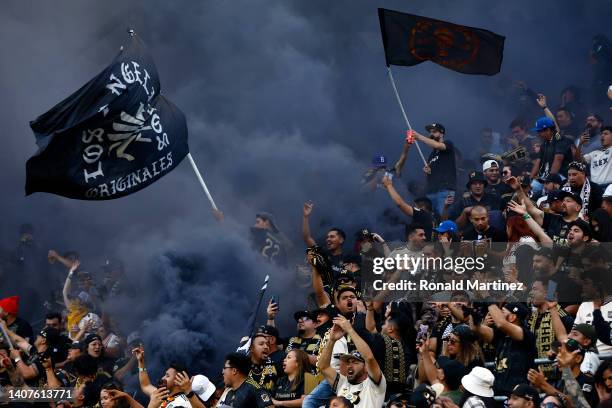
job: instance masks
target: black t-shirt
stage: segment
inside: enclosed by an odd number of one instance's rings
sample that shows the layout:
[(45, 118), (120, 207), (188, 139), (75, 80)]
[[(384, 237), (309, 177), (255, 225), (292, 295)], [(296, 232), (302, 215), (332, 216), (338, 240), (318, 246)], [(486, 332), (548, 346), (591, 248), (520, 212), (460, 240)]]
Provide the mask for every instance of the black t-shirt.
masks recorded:
[(539, 158), (541, 161), (538, 173), (538, 178), (544, 178), (549, 174), (554, 160), (554, 155), (561, 154), (564, 156), (562, 164), (559, 170), (560, 175), (567, 176), (568, 165), (573, 160), (572, 149), (572, 141), (568, 138), (557, 135), (554, 136), (552, 140), (542, 143), (540, 150)]
[(545, 213), (543, 220), (542, 227), (546, 233), (553, 241), (556, 244), (564, 246), (567, 246), (567, 242), (566, 238), (569, 228), (570, 222), (565, 221), (561, 215), (550, 213)]
[(278, 234), (272, 231), (265, 229), (251, 227), (251, 241), (254, 248), (265, 258), (278, 265), (286, 265), (287, 260), (286, 251)]
[(536, 356), (535, 335), (529, 330), (522, 325), (524, 335), (522, 341), (516, 341), (498, 329), (494, 329), (494, 336), (493, 343), (496, 349), (495, 372), (495, 378), (494, 389), (497, 395), (509, 395), (516, 384), (524, 383), (529, 369), (533, 367)]
[[(602, 198), (604, 191), (601, 186), (595, 183), (590, 182), (590, 193), (588, 203), (583, 204), (588, 206), (588, 213), (591, 214), (596, 210), (601, 207), (602, 202)], [(582, 192), (582, 188), (575, 188), (571, 189), (572, 194), (573, 193), (580, 196), (581, 192)]]
[(236, 408), (261, 408), (273, 406), (272, 400), (268, 393), (254, 384), (248, 381), (244, 381), (242, 385), (235, 390), (229, 390), (224, 399), (218, 403), (226, 405)]
[(304, 381), (301, 381), (293, 391), (291, 389), (293, 384), (286, 375), (277, 382), (274, 392), (274, 399), (280, 401), (289, 401), (299, 399), (304, 393)]
[(13, 332), (24, 339), (29, 339), (29, 342), (33, 343), (35, 339), (33, 334), (33, 330), (30, 324), (25, 320), (19, 317), (16, 317), (15, 321), (7, 327)]
[(492, 242), (507, 242), (507, 238), (506, 233), (502, 231), (490, 226), (487, 230), (483, 232), (479, 232), (474, 229), (472, 225), (466, 229), (463, 235), (464, 240), (474, 241), (477, 240), (481, 240), (486, 238), (491, 239)]
[[(583, 394), (585, 398), (591, 407), (597, 407), (599, 403), (599, 398), (595, 386), (593, 377), (580, 372), (580, 374), (575, 378), (578, 383)], [(562, 378), (556, 385), (556, 389), (563, 391), (564, 389), (564, 381)]]
[(427, 192), (431, 193), (446, 189), (455, 190), (457, 185), (456, 178), (456, 173), (455, 152), (453, 143), (449, 141), (443, 141), (447, 148), (444, 150), (440, 150), (434, 149), (430, 154), (427, 161), (428, 164), (431, 169), (431, 174), (427, 175)]

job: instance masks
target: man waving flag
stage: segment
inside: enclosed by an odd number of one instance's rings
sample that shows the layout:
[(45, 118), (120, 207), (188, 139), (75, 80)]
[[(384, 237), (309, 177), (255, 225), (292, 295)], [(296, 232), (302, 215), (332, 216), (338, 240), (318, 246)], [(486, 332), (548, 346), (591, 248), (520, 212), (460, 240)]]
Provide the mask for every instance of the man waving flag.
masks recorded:
[(26, 164), (26, 196), (36, 192), (47, 192), (71, 198), (89, 200), (104, 200), (118, 198), (135, 192), (154, 182), (175, 168), (188, 153), (186, 120), (182, 112), (160, 93), (160, 83), (156, 67), (143, 42), (132, 31), (130, 42), (103, 71), (74, 93), (31, 123), (39, 150)]

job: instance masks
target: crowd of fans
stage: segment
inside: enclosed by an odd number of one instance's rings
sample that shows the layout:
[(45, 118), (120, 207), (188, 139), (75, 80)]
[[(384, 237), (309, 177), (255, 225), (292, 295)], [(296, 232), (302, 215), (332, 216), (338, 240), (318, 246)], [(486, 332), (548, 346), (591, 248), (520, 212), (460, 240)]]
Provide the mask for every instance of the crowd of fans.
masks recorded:
[[(253, 331), (246, 352), (227, 350), (221, 377), (213, 373), (197, 373), (178, 363), (169, 364), (161, 381), (150, 380), (145, 358), (146, 346), (136, 332), (122, 333), (104, 306), (126, 288), (122, 262), (111, 260), (105, 264), (103, 279), (96, 279), (80, 267), (79, 255), (48, 250), (47, 261), (66, 269), (61, 289), (47, 305), (49, 310), (42, 322), (31, 325), (22, 314), (20, 299), (37, 300), (35, 295), (16, 293), (0, 300), (0, 384), (5, 402), (10, 389), (73, 389), (70, 399), (47, 402), (7, 402), (14, 406), (95, 407), (109, 408), (238, 407), (397, 407), (490, 408), (504, 404), (514, 408), (610, 407), (612, 390), (612, 289), (610, 285), (610, 248), (606, 243), (612, 241), (612, 128), (603, 122), (610, 112), (592, 112), (572, 86), (563, 91), (560, 105), (552, 112), (547, 98), (520, 85), (542, 113), (525, 112), (510, 123), (506, 138), (486, 128), (474, 157), (464, 156), (454, 144), (452, 136), (440, 122), (426, 126), (427, 134), (409, 130), (401, 157), (395, 166), (389, 166), (386, 157), (378, 154), (363, 179), (364, 190), (382, 189), (405, 216), (405, 241), (388, 243), (382, 235), (363, 228), (357, 233), (355, 246), (349, 250), (347, 236), (340, 227), (329, 229), (320, 245), (313, 237), (310, 220), (317, 214), (313, 202), (303, 205), (302, 231), (307, 260), (298, 270), (310, 280), (302, 295), (307, 310), (292, 311), (296, 330), (279, 330), (276, 323), (280, 309), (277, 298), (267, 300), (267, 321)], [(523, 290), (465, 289), (417, 292), (373, 290), (371, 281), (374, 259), (399, 255), (415, 258), (470, 256), (485, 258), (486, 269), (465, 273), (445, 267), (387, 271), (381, 278), (388, 284), (406, 278), (438, 283), (471, 280), (522, 284)], [(252, 245), (263, 257), (288, 269), (290, 240), (279, 231), (270, 213), (260, 213), (251, 232)], [(418, 185), (411, 186), (412, 201), (396, 190), (403, 166), (415, 142), (432, 148)], [(19, 246), (1, 267), (16, 275), (32, 249), (34, 228), (23, 225)], [(126, 386), (129, 378), (137, 378), (139, 385), (135, 390)]]

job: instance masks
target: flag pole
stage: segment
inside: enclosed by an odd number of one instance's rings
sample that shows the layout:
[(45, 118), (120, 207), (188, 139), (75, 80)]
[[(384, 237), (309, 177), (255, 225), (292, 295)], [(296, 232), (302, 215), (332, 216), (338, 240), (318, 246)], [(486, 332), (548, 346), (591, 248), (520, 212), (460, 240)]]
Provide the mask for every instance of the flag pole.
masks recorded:
[(218, 211), (218, 208), (215, 203), (203, 179), (201, 174), (192, 157), (191, 153), (188, 153), (187, 156), (192, 167), (200, 184), (202, 187), (213, 209)]
[[(390, 81), (397, 100), (403, 116), (407, 125), (409, 130), (413, 130), (405, 112), (401, 99), (396, 86), (390, 66), (387, 67)], [(426, 166), (427, 162), (417, 141), (414, 141), (420, 156)]]

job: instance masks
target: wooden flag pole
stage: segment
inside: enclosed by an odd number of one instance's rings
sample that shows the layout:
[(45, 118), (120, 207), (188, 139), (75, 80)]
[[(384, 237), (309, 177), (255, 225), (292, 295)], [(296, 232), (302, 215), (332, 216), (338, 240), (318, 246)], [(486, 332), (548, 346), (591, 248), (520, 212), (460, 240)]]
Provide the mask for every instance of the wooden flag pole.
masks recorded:
[(191, 153), (188, 153), (187, 156), (199, 182), (203, 189), (211, 205), (214, 210), (218, 211), (218, 208), (215, 203), (203, 179), (201, 174), (192, 157)]
[[(408, 119), (406, 114), (399, 94), (394, 80), (390, 66), (387, 67), (390, 81), (397, 100), (402, 113), (409, 130), (412, 130), (412, 127)], [(417, 148), (421, 158), (426, 166), (427, 162), (417, 141), (415, 139), (415, 144)]]

